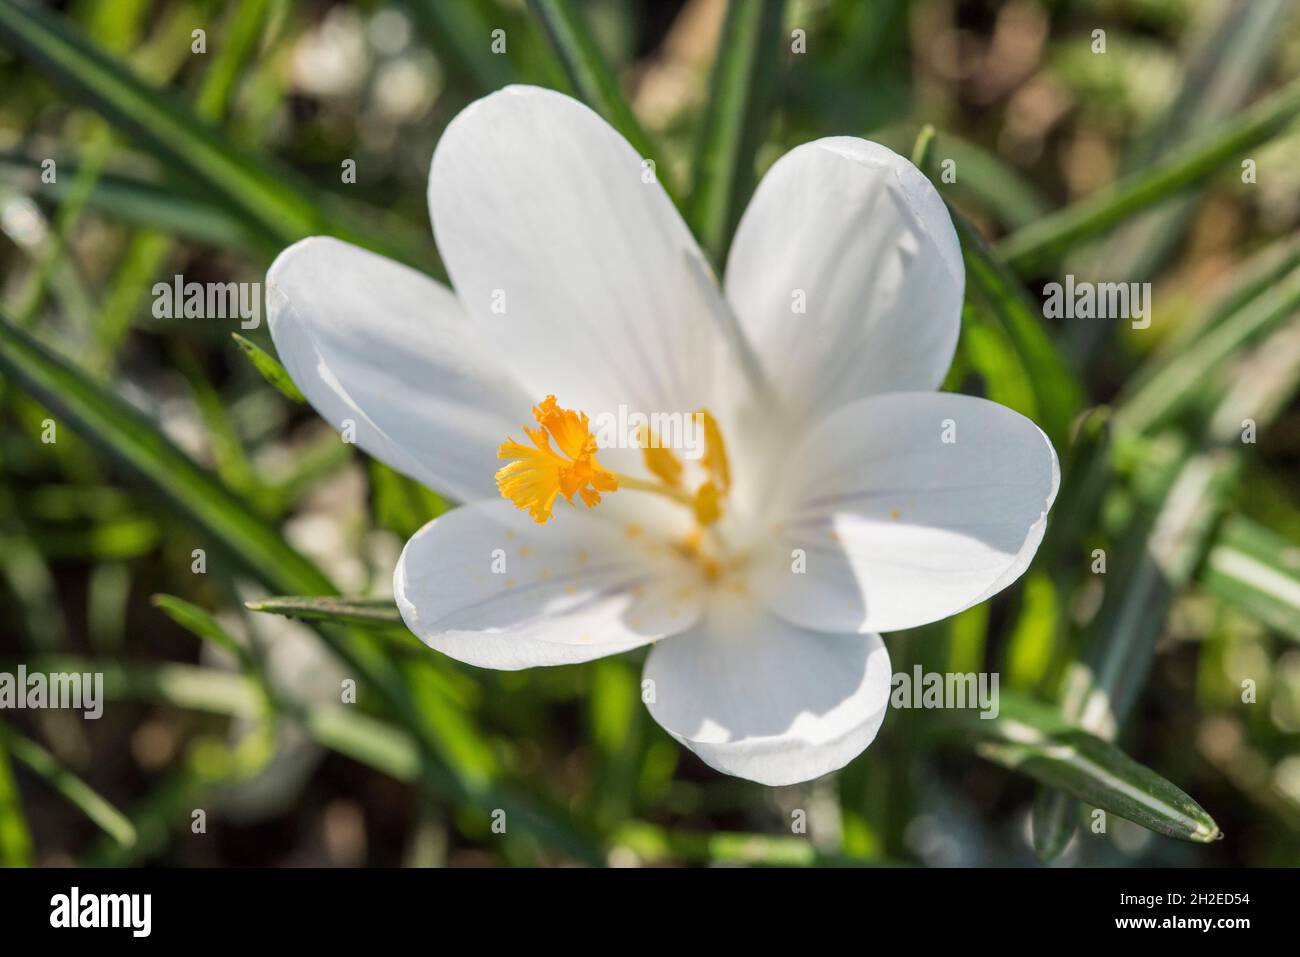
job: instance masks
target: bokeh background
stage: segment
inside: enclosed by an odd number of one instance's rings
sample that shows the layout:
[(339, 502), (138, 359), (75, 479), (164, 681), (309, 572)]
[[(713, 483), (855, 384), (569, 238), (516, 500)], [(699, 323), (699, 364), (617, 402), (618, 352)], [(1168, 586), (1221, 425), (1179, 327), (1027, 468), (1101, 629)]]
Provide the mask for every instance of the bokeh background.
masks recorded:
[[(1299, 10), (1288, 0), (802, 0), (773, 4), (695, 0), (292, 2), (285, 0), (0, 0), (0, 667), (105, 672), (109, 700), (98, 722), (59, 710), (0, 712), (0, 860), (7, 864), (207, 865), (908, 864), (1259, 866), (1300, 864), (1300, 257)], [(949, 388), (986, 396), (1029, 414), (1053, 436), (1067, 472), (1048, 537), (1030, 573), (1014, 588), (946, 623), (887, 637), (895, 670), (999, 671), (1005, 706), (1032, 723), (1062, 715), (1194, 798), (1225, 835), (1210, 844), (1179, 840), (1111, 815), (1095, 834), (1091, 809), (1040, 783), (1063, 771), (963, 716), (892, 711), (872, 747), (840, 774), (776, 790), (713, 773), (655, 726), (639, 702), (639, 656), (512, 674), (474, 670), (426, 650), (400, 628), (383, 600), (356, 607), (374, 621), (305, 621), (248, 611), (243, 603), (279, 593), (386, 597), (403, 539), (449, 503), (365, 457), (271, 383), (231, 333), (273, 353), (265, 328), (241, 331), (236, 320), (154, 319), (151, 286), (164, 280), (260, 282), (274, 253), (302, 234), (341, 234), (440, 273), (424, 203), (428, 163), (443, 127), (470, 100), (513, 81), (577, 92), (635, 137), (715, 257), (760, 172), (791, 146), (825, 135), (864, 135), (911, 155), (923, 125), (938, 131), (917, 156), (968, 227), (968, 308)], [(1153, 283), (1154, 323), (1043, 319), (1042, 286), (1065, 275)], [(1103, 694), (1113, 720), (1088, 725), (1077, 706), (1080, 687)], [(357, 682), (357, 704), (341, 703), (343, 681)], [(612, 87), (575, 67), (607, 67)]]

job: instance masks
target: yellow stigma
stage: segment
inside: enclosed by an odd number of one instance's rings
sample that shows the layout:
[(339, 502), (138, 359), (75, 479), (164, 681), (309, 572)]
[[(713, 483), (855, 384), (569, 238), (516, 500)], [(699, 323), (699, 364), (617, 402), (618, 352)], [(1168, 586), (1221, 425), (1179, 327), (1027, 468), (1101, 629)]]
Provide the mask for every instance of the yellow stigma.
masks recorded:
[[(496, 472), (496, 482), (503, 496), (530, 514), (537, 523), (543, 524), (550, 518), (556, 497), (561, 494), (570, 504), (576, 492), (588, 507), (593, 507), (601, 501), (600, 491), (613, 492), (620, 487), (616, 475), (602, 467), (596, 460), (597, 443), (589, 428), (587, 414), (558, 408), (555, 397), (551, 395), (531, 410), (541, 428), (524, 430), (535, 447), (531, 448), (508, 438), (498, 449), (497, 458), (514, 460)], [(559, 452), (550, 446), (553, 438)]]

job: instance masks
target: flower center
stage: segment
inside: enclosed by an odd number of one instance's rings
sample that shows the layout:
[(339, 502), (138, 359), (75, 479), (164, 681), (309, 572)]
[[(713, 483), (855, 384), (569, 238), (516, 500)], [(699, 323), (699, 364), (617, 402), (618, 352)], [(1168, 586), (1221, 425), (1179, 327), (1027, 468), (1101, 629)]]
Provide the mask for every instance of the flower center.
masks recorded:
[(572, 506), (575, 493), (590, 509), (601, 502), (601, 493), (628, 490), (662, 495), (691, 510), (697, 529), (674, 547), (702, 567), (708, 577), (716, 577), (721, 567), (716, 524), (722, 515), (731, 482), (730, 467), (721, 431), (715, 418), (705, 409), (695, 414), (704, 434), (704, 452), (695, 471), (700, 474), (694, 483), (688, 483), (685, 463), (646, 427), (636, 436), (647, 469), (654, 479), (644, 479), (608, 470), (597, 461), (598, 446), (586, 413), (560, 408), (552, 394), (531, 410), (540, 428), (523, 427), (533, 446), (507, 439), (498, 449), (497, 458), (513, 460), (496, 472), (496, 481), (502, 495), (542, 525), (550, 519), (556, 499), (561, 496)]

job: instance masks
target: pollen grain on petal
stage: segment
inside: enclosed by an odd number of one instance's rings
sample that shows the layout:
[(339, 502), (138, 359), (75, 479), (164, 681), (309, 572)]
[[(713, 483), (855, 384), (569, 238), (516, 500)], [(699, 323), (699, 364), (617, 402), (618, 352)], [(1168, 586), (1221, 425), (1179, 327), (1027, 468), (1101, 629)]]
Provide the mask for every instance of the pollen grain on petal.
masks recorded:
[[(600, 465), (596, 459), (597, 444), (588, 427), (586, 414), (559, 408), (553, 395), (532, 409), (540, 428), (523, 428), (533, 444), (532, 448), (508, 438), (498, 449), (497, 458), (514, 460), (496, 472), (496, 481), (501, 493), (541, 525), (550, 519), (556, 498), (562, 495), (571, 505), (574, 493), (590, 508), (601, 502), (601, 493), (618, 490), (617, 477)], [(551, 447), (552, 439), (558, 449)]]

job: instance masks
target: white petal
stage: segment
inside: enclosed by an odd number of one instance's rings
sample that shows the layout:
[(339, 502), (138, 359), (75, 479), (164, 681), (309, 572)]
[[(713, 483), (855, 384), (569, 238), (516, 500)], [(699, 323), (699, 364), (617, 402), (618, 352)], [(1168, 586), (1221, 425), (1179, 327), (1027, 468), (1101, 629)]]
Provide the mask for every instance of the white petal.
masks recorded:
[(729, 608), (714, 601), (704, 621), (693, 630), (657, 644), (648, 656), (643, 677), (652, 681), (654, 699), (647, 705), (656, 722), (716, 770), (768, 785), (785, 785), (809, 780), (844, 766), (874, 739), (887, 709), (891, 678), (889, 656), (879, 635), (833, 635), (801, 629), (750, 605), (748, 609)]
[(557, 504), (557, 513), (542, 527), (505, 500), (461, 506), (426, 525), (406, 544), (394, 574), (394, 595), (408, 628), (430, 646), (468, 664), (502, 670), (582, 662), (631, 649), (692, 626), (699, 614), (701, 589), (693, 584), (687, 566), (665, 545), (645, 534), (630, 537), (623, 526)]
[(355, 423), (355, 442), (374, 457), (433, 488), (462, 500), (495, 496), (496, 450), (508, 432), (518, 433), (521, 422), (529, 421), (532, 400), (490, 355), (452, 293), (437, 282), (409, 268), (337, 239), (315, 236), (283, 250), (267, 273), (269, 329), (283, 365), (314, 407), (334, 428), (344, 430), (346, 419)]
[[(786, 518), (774, 529), (760, 588), (773, 609), (795, 623), (827, 631), (894, 631), (945, 618), (990, 597), (1022, 575), (1038, 548), (1059, 483), (1058, 459), (1048, 439), (1030, 420), (1000, 405), (979, 398), (947, 393), (900, 393), (864, 399), (844, 408), (819, 425), (791, 456), (790, 480), (781, 499)], [(800, 548), (806, 556), (806, 570), (792, 574), (792, 553)]]
[(835, 137), (804, 144), (779, 159), (763, 178), (739, 225), (726, 268), (726, 294), (769, 375), (796, 417), (822, 416), (850, 401), (871, 394), (938, 388), (951, 362), (958, 336), (965, 273), (954, 228), (943, 201), (926, 178), (906, 159), (875, 143), (851, 137)]
[(614, 411), (621, 402), (640, 412), (689, 412), (706, 403), (711, 365), (710, 325), (701, 296), (687, 274), (687, 257), (699, 255), (696, 243), (656, 179), (646, 176), (640, 155), (592, 110), (559, 92), (514, 85), (473, 103), (451, 122), (437, 146), (430, 175), (429, 200), (436, 241), (457, 292), (469, 313), (490, 331), (503, 357), (539, 400), (552, 392), (562, 405), (596, 413)]

